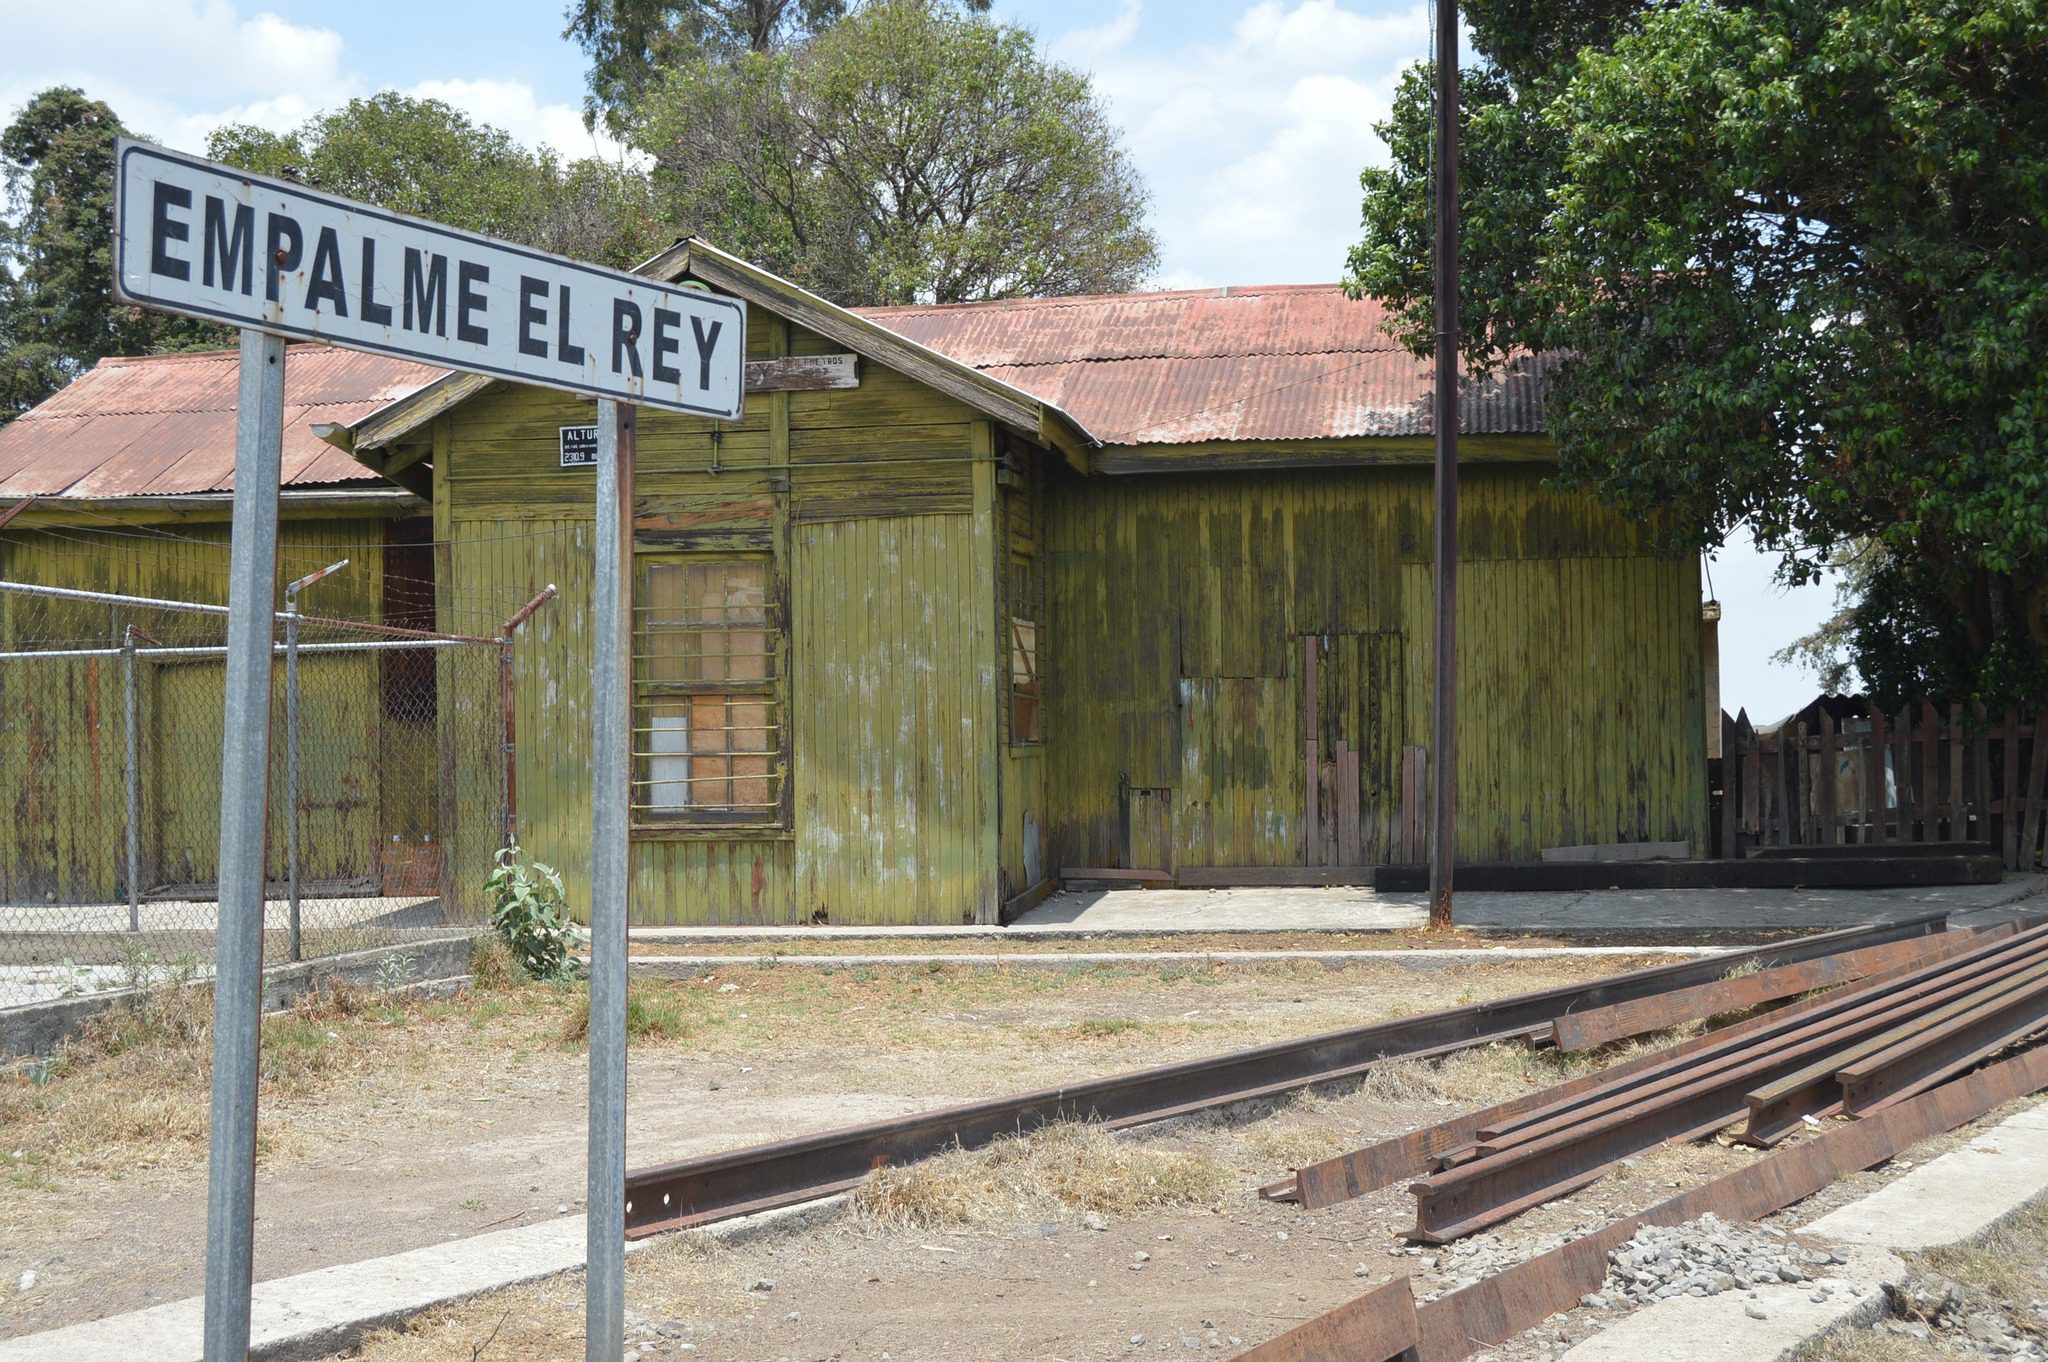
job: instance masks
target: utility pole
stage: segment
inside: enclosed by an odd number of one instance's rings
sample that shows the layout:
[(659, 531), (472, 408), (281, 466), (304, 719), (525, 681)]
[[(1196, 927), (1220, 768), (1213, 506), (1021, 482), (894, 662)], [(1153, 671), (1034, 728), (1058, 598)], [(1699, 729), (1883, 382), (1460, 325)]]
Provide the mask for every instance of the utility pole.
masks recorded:
[(1456, 791), (1456, 598), (1459, 404), (1458, 400), (1457, 321), (1459, 70), (1457, 0), (1436, 0), (1434, 170), (1435, 206), (1435, 534), (1434, 538), (1435, 608), (1432, 812), (1434, 824), (1431, 861), (1429, 929), (1440, 930), (1452, 926)]

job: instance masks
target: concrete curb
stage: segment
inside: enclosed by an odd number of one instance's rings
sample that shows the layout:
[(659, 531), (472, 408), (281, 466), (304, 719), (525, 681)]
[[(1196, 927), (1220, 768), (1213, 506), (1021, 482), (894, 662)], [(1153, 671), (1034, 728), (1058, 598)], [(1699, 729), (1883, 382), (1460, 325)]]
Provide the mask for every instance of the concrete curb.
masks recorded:
[(717, 968), (801, 966), (840, 969), (877, 966), (894, 968), (938, 965), (1078, 969), (1109, 965), (1316, 963), (1333, 969), (1363, 964), (1390, 964), (1424, 971), (1478, 963), (1551, 959), (1665, 956), (1689, 959), (1723, 954), (1734, 947), (1568, 947), (1504, 948), (1328, 951), (1286, 950), (1031, 953), (1027, 952), (840, 955), (672, 955), (630, 957), (629, 972), (636, 977), (675, 978)]
[[(302, 1362), (351, 1348), (367, 1334), (428, 1310), (492, 1291), (584, 1268), (587, 1217), (564, 1215), (551, 1220), (389, 1256), (257, 1283), (251, 1299), (251, 1362)], [(194, 1298), (0, 1342), (0, 1362), (72, 1362), (81, 1357), (146, 1358), (153, 1362), (202, 1362), (203, 1298)], [(844, 1195), (801, 1206), (766, 1212), (691, 1232), (740, 1241), (791, 1221), (803, 1224), (830, 1214), (845, 1201)], [(659, 1241), (644, 1240), (626, 1244), (628, 1255)]]
[[(419, 981), (440, 981), (468, 975), (474, 932), (462, 928), (428, 940), (418, 940), (270, 967), (264, 971), (263, 1009), (267, 1012), (281, 1011), (325, 979), (333, 978), (361, 987), (380, 987), (387, 959), (403, 960), (409, 988)], [(119, 1001), (137, 996), (138, 989), (117, 989), (0, 1010), (0, 1056), (47, 1054), (74, 1035), (89, 1018)], [(193, 980), (193, 986), (210, 985), (210, 977)]]
[(1903, 1284), (1908, 1268), (1896, 1254), (1970, 1240), (1999, 1224), (2048, 1191), (2048, 1103), (2038, 1103), (1980, 1134), (1966, 1146), (1933, 1159), (1869, 1195), (1799, 1228), (1799, 1238), (1826, 1243), (1848, 1261), (1831, 1276), (1808, 1284), (1726, 1292), (1710, 1297), (1675, 1296), (1623, 1317), (1602, 1332), (1566, 1350), (1559, 1362), (1637, 1362), (1647, 1356), (1697, 1362), (1782, 1362), (1830, 1331), (1872, 1323), (1887, 1312), (1885, 1286)]

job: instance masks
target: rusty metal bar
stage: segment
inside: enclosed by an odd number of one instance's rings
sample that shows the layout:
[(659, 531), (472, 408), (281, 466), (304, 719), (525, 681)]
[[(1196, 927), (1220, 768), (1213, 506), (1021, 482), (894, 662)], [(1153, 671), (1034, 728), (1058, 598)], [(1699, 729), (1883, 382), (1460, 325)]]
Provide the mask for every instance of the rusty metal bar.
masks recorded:
[(504, 777), (502, 846), (517, 846), (516, 741), (516, 702), (514, 659), (514, 637), (518, 629), (543, 605), (557, 594), (557, 587), (551, 583), (507, 619), (502, 628), (499, 642), (503, 773)]
[(1410, 1356), (1420, 1340), (1419, 1319), (1410, 1280), (1405, 1275), (1290, 1330), (1254, 1350), (1262, 1362), (1394, 1362)]
[[(1557, 1313), (1574, 1308), (1582, 1295), (1597, 1290), (1607, 1278), (1609, 1254), (1645, 1225), (1672, 1226), (1695, 1220), (1710, 1212), (1725, 1219), (1753, 1219), (1778, 1211), (1824, 1188), (1845, 1173), (1878, 1165), (1932, 1136), (1976, 1120), (2002, 1104), (2048, 1088), (2048, 1047), (2041, 1047), (1954, 1080), (1853, 1123), (1837, 1125), (1816, 1138), (1779, 1151), (1634, 1216), (1627, 1217), (1419, 1308), (1418, 1362), (1461, 1362), (1481, 1349), (1502, 1344)], [(1239, 1354), (1239, 1362), (1288, 1362), (1286, 1353), (1270, 1352), (1277, 1339)]]
[(1764, 970), (1560, 1018), (1555, 1027), (1558, 1049), (1575, 1052), (1697, 1020), (1868, 977), (1904, 966), (1930, 964), (1948, 959), (1981, 942), (1966, 932), (1946, 932), (1937, 935), (1865, 948)]
[(1845, 1111), (1860, 1116), (1923, 1090), (1998, 1051), (2048, 1029), (2048, 977), (1987, 999), (1973, 1008), (1900, 1040), (1897, 1045), (1843, 1067), (1837, 1074)]
[[(1983, 985), (1975, 972), (1963, 972), (1963, 983), (1945, 983), (1924, 998), (1880, 998), (1834, 1016), (1816, 1015), (1763, 1046), (1751, 1040), (1706, 1065), (1693, 1064), (1662, 1074), (1644, 1089), (1601, 1092), (1578, 1109), (1522, 1124), (1506, 1135), (1483, 1131), (1473, 1159), (1411, 1185), (1417, 1199), (1417, 1221), (1411, 1237), (1427, 1242), (1448, 1242), (1590, 1182), (1621, 1158), (1670, 1140), (1695, 1138), (1721, 1128), (1757, 1108), (1744, 1089), (1761, 1079), (1775, 1078), (1819, 1055), (1827, 1058), (1806, 1071), (1822, 1070), (1824, 1076), (1779, 1099), (1772, 1111), (1795, 1099), (1810, 1104), (1777, 1118), (1808, 1114), (1834, 1100), (1832, 1073), (1846, 1043), (1889, 1028), (1910, 1011)], [(1999, 975), (2029, 964), (2043, 949), (2038, 945), (1999, 967)], [(2025, 975), (2048, 977), (2048, 963), (2034, 965)]]
[[(1294, 1176), (1261, 1189), (1267, 1199), (1299, 1201), (1306, 1209), (1320, 1209), (1431, 1171), (1435, 1158), (1472, 1141), (1480, 1129), (1540, 1110), (1548, 1110), (1621, 1079), (1687, 1062), (1693, 1055), (1826, 1008), (1836, 1007), (1850, 993), (1875, 989), (1914, 972), (1918, 966), (1900, 968), (1866, 978), (1836, 993), (1798, 1002), (1625, 1063), (1438, 1124), (1303, 1167)], [(2015, 935), (2028, 921), (2021, 919), (1973, 932), (1948, 933), (1980, 946)]]
[(0, 528), (4, 528), (18, 516), (37, 503), (40, 498), (36, 495), (32, 495), (0, 512)]
[(912, 1161), (953, 1146), (976, 1147), (996, 1137), (1060, 1120), (1093, 1120), (1121, 1128), (1360, 1075), (1385, 1058), (1434, 1056), (1493, 1041), (1525, 1038), (1565, 1013), (1710, 980), (1742, 961), (1778, 964), (1840, 949), (1934, 933), (1945, 925), (1943, 914), (1930, 914), (1897, 922), (1852, 928), (1522, 995), (1012, 1097), (991, 1100), (642, 1169), (627, 1176), (627, 1231), (630, 1238), (816, 1199), (851, 1187), (876, 1166)]

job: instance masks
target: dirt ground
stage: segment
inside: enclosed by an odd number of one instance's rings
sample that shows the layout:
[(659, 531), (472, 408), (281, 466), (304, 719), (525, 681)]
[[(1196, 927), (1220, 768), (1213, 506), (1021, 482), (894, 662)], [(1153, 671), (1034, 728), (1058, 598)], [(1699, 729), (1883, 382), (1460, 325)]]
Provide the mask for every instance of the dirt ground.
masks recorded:
[[(633, 1166), (1577, 981), (1654, 962), (1607, 958), (1500, 962), (1418, 974), (1401, 966), (1213, 965), (1047, 969), (747, 966), (636, 986), (627, 1159)], [(263, 1280), (581, 1210), (586, 1064), (576, 1033), (581, 991), (532, 986), (425, 1003), (336, 996), (266, 1022), (256, 1273)], [(1444, 1113), (1449, 1096), (1386, 1100), (1356, 1095), (1326, 1112), (1312, 1102), (1252, 1125), (1183, 1125), (1161, 1135), (1229, 1168), (1232, 1187), (1208, 1208), (1119, 1217), (1108, 1232), (1077, 1232), (1049, 1219), (1022, 1235), (987, 1229), (876, 1242), (843, 1226), (697, 1258), (677, 1248), (642, 1256), (704, 1285), (660, 1316), (762, 1331), (730, 1356), (816, 1355), (999, 1356), (1008, 1349), (940, 1351), (926, 1320), (934, 1297), (1001, 1289), (1009, 1305), (976, 1322), (1020, 1340), (1057, 1319), (1156, 1334), (1228, 1278), (1258, 1287), (1232, 1331), (1249, 1338), (1336, 1300), (1356, 1264), (1320, 1259), (1385, 1242), (1385, 1227), (1303, 1225), (1292, 1208), (1259, 1205), (1249, 1191), (1301, 1160)], [(13, 1336), (193, 1295), (202, 1287), (208, 1035), (202, 989), (145, 1023), (125, 1024), (51, 1065), (18, 1065), (0, 1085), (0, 1336)], [(771, 1293), (729, 1292), (720, 1273), (775, 1277), (748, 1255), (825, 1283), (814, 1245), (840, 1245), (845, 1291), (811, 1295), (815, 1338), (782, 1346), (794, 1279)], [(901, 1331), (889, 1329), (885, 1282), (900, 1285)], [(1134, 1274), (1117, 1255), (1166, 1244)], [(866, 1352), (847, 1351), (863, 1328), (885, 1340)], [(1035, 1308), (1020, 1293), (1034, 1278), (1051, 1293)], [(1068, 1262), (1083, 1264), (1103, 1288), (1077, 1286)], [(1275, 1246), (1292, 1243), (1285, 1266), (1267, 1270)], [(1550, 1081), (1545, 1060), (1517, 1082)], [(1272, 1295), (1280, 1279), (1301, 1281), (1295, 1294)], [(487, 1356), (549, 1356), (520, 1346)], [(1101, 1314), (1076, 1302), (1099, 1290)]]

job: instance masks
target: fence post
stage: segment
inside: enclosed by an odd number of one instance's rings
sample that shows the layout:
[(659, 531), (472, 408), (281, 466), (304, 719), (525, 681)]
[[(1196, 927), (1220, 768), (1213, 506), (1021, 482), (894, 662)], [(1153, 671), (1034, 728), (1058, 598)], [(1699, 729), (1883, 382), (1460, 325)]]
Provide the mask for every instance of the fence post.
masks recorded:
[(346, 566), (350, 560), (345, 558), (325, 568), (290, 582), (284, 590), (285, 619), (287, 764), (286, 785), (287, 819), (287, 872), (289, 915), (289, 955), (295, 963), (302, 959), (299, 840), (300, 744), (298, 663), (298, 627), (301, 619), (297, 599), (301, 591)]
[(516, 632), (540, 607), (557, 594), (557, 587), (551, 583), (505, 621), (499, 641), (500, 693), (503, 757), (502, 825), (501, 846), (517, 846), (516, 723), (516, 699), (514, 665), (514, 637)]
[(298, 713), (298, 616), (295, 602), (288, 599), (285, 620), (286, 664), (285, 693), (286, 707), (287, 767), (286, 775), (287, 875), (289, 914), (289, 958), (296, 963), (303, 959), (299, 873), (299, 766), (300, 744)]
[(139, 933), (139, 768), (138, 709), (135, 626), (131, 623), (124, 627), (122, 644), (126, 726), (125, 739), (126, 862), (130, 933)]

